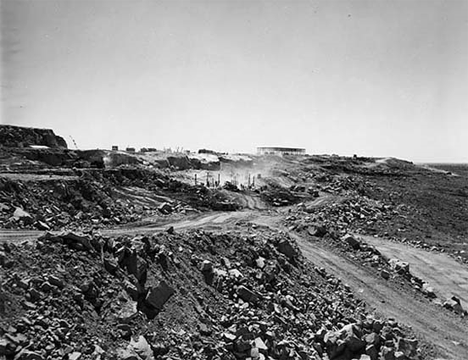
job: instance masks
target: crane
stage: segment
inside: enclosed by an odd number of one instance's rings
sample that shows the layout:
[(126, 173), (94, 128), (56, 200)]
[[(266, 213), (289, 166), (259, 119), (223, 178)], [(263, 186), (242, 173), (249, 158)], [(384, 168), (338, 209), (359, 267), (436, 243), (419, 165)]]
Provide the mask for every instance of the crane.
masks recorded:
[(76, 143), (74, 139), (70, 134), (69, 136), (73, 143), (76, 149), (78, 150), (77, 144)]

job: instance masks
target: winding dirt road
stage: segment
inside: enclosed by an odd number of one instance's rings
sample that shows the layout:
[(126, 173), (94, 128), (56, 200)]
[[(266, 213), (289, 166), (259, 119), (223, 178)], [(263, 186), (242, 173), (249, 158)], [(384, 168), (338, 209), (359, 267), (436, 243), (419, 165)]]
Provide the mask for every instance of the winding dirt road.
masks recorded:
[[(391, 317), (412, 328), (422, 337), (442, 350), (448, 360), (468, 359), (468, 322), (431, 303), (419, 300), (410, 293), (402, 291), (383, 279), (374, 272), (338, 255), (314, 242), (290, 232), (291, 236), (295, 238), (305, 257), (317, 266), (323, 267), (349, 285), (357, 296), (374, 308), (377, 313), (387, 317)], [(436, 253), (426, 252), (400, 244), (366, 238), (386, 255), (408, 261), (414, 274), (426, 280), (439, 290), (456, 294), (466, 302), (466, 281), (468, 277), (468, 271), (449, 258)], [(196, 228), (225, 231), (236, 228), (236, 222), (247, 221), (277, 230), (289, 231), (279, 225), (282, 216), (279, 212), (246, 210), (235, 212), (220, 212), (194, 215), (177, 221), (146, 223), (136, 227), (126, 227), (102, 230), (102, 235), (115, 235), (145, 233), (151, 233), (164, 230), (171, 226), (178, 231)], [(32, 241), (43, 233), (39, 231), (26, 231), (0, 230), (0, 242), (9, 241), (15, 242)]]

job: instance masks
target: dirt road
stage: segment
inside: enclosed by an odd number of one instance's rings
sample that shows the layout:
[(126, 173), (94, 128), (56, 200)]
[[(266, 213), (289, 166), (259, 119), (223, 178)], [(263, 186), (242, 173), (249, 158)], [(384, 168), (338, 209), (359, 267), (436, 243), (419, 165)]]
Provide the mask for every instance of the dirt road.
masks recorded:
[(467, 322), (451, 314), (437, 306), (419, 301), (409, 294), (394, 288), (387, 282), (364, 268), (356, 265), (314, 243), (309, 242), (299, 237), (295, 237), (304, 255), (304, 256), (316, 265), (323, 267), (349, 285), (358, 297), (374, 308), (381, 315), (394, 318), (401, 323), (409, 326), (428, 341), (436, 345), (446, 353), (447, 358), (454, 359), (468, 359), (468, 329)]
[(373, 245), (384, 255), (388, 258), (397, 258), (409, 263), (411, 273), (427, 281), (434, 289), (436, 293), (440, 298), (444, 299), (456, 295), (462, 302), (463, 307), (468, 309), (468, 268), (447, 255), (442, 253), (432, 252), (420, 249), (403, 244), (369, 236), (361, 236), (367, 243)]
[(12, 230), (0, 229), (0, 243), (7, 242), (19, 243), (25, 241), (33, 241), (35, 240), (44, 233), (44, 231), (34, 230)]
[[(355, 294), (375, 309), (378, 314), (394, 318), (401, 323), (413, 328), (415, 332), (442, 350), (448, 359), (468, 359), (468, 322), (433, 304), (420, 301), (409, 293), (402, 292), (374, 273), (312, 242), (293, 233), (290, 233), (296, 240), (306, 258), (316, 265), (323, 267), (349, 285), (353, 290)], [(247, 210), (236, 212), (221, 212), (195, 215), (173, 222), (156, 222), (152, 224), (144, 224), (140, 227), (128, 227), (111, 229), (100, 231), (106, 235), (131, 234), (162, 231), (172, 226), (179, 231), (192, 228), (201, 228), (224, 231), (235, 228), (238, 221), (247, 221), (278, 230), (288, 231), (280, 226), (281, 213), (273, 212), (263, 212)], [(384, 252), (393, 253), (402, 260), (408, 261), (415, 274), (446, 291), (456, 292), (462, 299), (466, 299), (466, 289), (463, 283), (458, 283), (450, 274), (455, 272), (460, 275), (462, 279), (467, 279), (467, 275), (457, 265), (435, 253), (427, 253), (422, 256), (416, 249), (408, 248), (401, 248), (401, 244), (386, 243), (383, 241), (378, 244), (374, 242)], [(43, 232), (33, 231), (20, 231), (0, 230), (0, 241), (22, 241), (36, 238)], [(449, 290), (453, 285), (455, 290)], [(419, 274), (417, 269), (421, 269)]]
[[(234, 226), (234, 223), (240, 220), (258, 219), (261, 217), (258, 213), (255, 217), (253, 211), (248, 211), (226, 212), (219, 212), (199, 214), (189, 216), (185, 216), (181, 219), (176, 221), (168, 219), (164, 219), (158, 218), (158, 221), (145, 221), (139, 224), (134, 224), (131, 226), (126, 226), (97, 230), (100, 234), (109, 236), (114, 235), (127, 235), (158, 232), (167, 230), (171, 225), (176, 230), (181, 230), (193, 228), (206, 228), (214, 230)], [(31, 230), (10, 230), (0, 229), (0, 243), (5, 242), (9, 242), (18, 243), (26, 241), (32, 242), (45, 233), (45, 231)]]

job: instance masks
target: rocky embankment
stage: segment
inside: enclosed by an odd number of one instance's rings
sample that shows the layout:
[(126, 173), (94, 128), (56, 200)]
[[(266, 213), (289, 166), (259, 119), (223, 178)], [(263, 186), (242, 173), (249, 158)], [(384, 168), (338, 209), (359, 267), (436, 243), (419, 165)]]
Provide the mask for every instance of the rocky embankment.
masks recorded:
[(67, 143), (63, 138), (55, 134), (53, 130), (49, 129), (45, 129), (31, 128), (8, 125), (0, 125), (0, 145), (7, 147), (15, 147), (20, 148), (33, 145), (46, 146), (52, 148), (67, 148)]
[(37, 240), (35, 244), (3, 244), (0, 251), (0, 357), (11, 359), (318, 359), (364, 360), (391, 359), (419, 359), (421, 350), (416, 339), (392, 319), (380, 319), (367, 312), (365, 305), (355, 297), (349, 288), (334, 276), (306, 261), (299, 252), (294, 241), (286, 235), (266, 228), (241, 234), (218, 234), (200, 231), (179, 234), (171, 230), (149, 236), (106, 238), (96, 234), (64, 233), (60, 235), (47, 235)]
[(221, 192), (201, 186), (188, 185), (156, 171), (134, 168), (121, 168), (105, 170), (76, 170), (66, 177), (53, 177), (45, 174), (40, 178), (13, 179), (0, 177), (0, 225), (4, 228), (21, 228), (45, 230), (67, 228), (77, 228), (123, 224), (140, 220), (148, 216), (160, 216), (188, 211), (211, 210), (233, 211), (239, 207), (227, 199)]

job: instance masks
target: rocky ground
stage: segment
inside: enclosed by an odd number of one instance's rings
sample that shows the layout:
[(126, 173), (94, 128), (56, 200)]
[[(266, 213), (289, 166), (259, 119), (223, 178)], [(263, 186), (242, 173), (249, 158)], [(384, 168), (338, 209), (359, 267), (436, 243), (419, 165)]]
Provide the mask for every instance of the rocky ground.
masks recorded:
[(97, 235), (77, 235), (73, 233), (43, 236), (32, 245), (28, 243), (17, 245), (5, 243), (1, 255), (2, 292), (1, 351), (7, 358), (28, 359), (96, 358), (147, 359), (155, 358), (168, 359), (324, 359), (374, 359), (378, 358), (419, 359), (422, 350), (413, 334), (394, 320), (376, 318), (345, 284), (322, 268), (315, 267), (303, 259), (293, 240), (284, 234), (266, 229), (262, 232), (219, 234), (201, 231), (179, 234), (172, 231), (145, 236), (108, 238)]
[[(50, 131), (19, 132), (26, 141), (19, 141), (12, 128), (0, 130), (0, 135), (9, 140), (0, 147), (0, 349), (0, 359), (364, 359), (468, 359), (468, 331), (463, 283), (444, 281), (444, 293), (438, 287), (437, 268), (429, 280), (405, 259), (387, 257), (370, 238), (423, 251), (428, 262), (434, 253), (458, 263), (457, 273), (464, 279), (468, 259), (468, 187), (466, 167), (439, 165), (425, 168), (402, 160), (328, 156), (275, 157), (194, 155), (151, 153), (130, 154), (106, 151), (76, 151), (67, 149)], [(30, 149), (27, 141), (48, 146)]]

